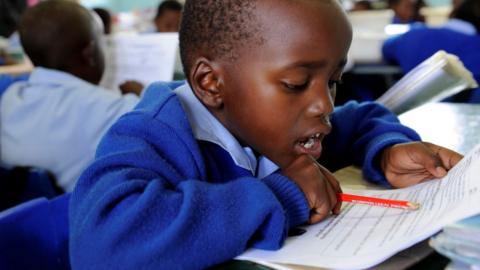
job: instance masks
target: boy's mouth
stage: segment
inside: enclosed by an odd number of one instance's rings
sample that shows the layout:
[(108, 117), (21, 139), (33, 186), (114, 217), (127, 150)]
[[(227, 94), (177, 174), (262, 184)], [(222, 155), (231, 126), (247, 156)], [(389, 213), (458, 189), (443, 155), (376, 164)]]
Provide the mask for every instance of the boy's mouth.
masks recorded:
[(315, 133), (315, 134), (309, 137), (304, 140), (300, 141), (296, 144), (296, 147), (301, 154), (307, 154), (317, 159), (320, 157), (322, 151), (322, 147), (321, 143), (323, 139), (324, 135), (320, 133)]

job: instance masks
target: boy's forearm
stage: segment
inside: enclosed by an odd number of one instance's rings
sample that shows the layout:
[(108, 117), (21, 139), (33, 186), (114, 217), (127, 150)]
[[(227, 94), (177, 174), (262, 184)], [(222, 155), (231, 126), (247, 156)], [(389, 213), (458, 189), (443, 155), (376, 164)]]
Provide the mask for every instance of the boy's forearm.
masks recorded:
[[(190, 269), (197, 267), (202, 269), (222, 262), (238, 255), (251, 245), (266, 249), (278, 249), (286, 237), (285, 218), (283, 208), (266, 186), (257, 179), (241, 179), (222, 185), (217, 185), (212, 191), (212, 184), (194, 180), (188, 180), (182, 183), (175, 189), (171, 189), (160, 180), (147, 181), (143, 180), (125, 179), (122, 184), (115, 185), (110, 192), (93, 186), (96, 191), (89, 194), (77, 193), (71, 204), (71, 248), (72, 266), (82, 268), (93, 265), (106, 269), (135, 268), (139, 265), (145, 265), (146, 260), (152, 262), (152, 269), (173, 269), (177, 268)], [(137, 174), (133, 169), (124, 171), (130, 175)], [(110, 181), (102, 178), (93, 180), (100, 181)], [(111, 177), (119, 178), (112, 173)]]
[(392, 145), (398, 143), (420, 140), (420, 138), (416, 132), (409, 128), (401, 125), (396, 115), (395, 115), (381, 105), (371, 102), (360, 103), (354, 102), (350, 102), (336, 109), (332, 117), (332, 133), (326, 139), (324, 145), (324, 152), (319, 162), (331, 170), (334, 171), (343, 167), (354, 164), (362, 167), (364, 176), (371, 181), (378, 183), (386, 183), (382, 172), (376, 164), (376, 157), (384, 148)]

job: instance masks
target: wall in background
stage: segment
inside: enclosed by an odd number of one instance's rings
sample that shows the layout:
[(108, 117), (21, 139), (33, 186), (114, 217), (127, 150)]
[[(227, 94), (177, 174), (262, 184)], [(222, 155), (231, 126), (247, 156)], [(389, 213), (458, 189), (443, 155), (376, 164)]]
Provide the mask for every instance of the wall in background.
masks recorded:
[[(98, 6), (107, 8), (114, 12), (122, 12), (145, 9), (156, 8), (162, 0), (134, 0), (136, 1), (128, 0), (79, 0), (82, 4), (89, 8)], [(425, 0), (429, 6), (443, 6), (451, 4), (451, 0)], [(178, 0), (183, 3), (185, 0)]]
[(451, 4), (451, 0), (426, 0), (426, 1), (429, 6), (446, 6)]
[(116, 13), (121, 12), (126, 12), (136, 10), (148, 9), (152, 8), (156, 8), (162, 0), (134, 0), (136, 1), (128, 0), (81, 0), (80, 2), (85, 6), (90, 8), (94, 7), (98, 7), (98, 6), (107, 8), (112, 11)]

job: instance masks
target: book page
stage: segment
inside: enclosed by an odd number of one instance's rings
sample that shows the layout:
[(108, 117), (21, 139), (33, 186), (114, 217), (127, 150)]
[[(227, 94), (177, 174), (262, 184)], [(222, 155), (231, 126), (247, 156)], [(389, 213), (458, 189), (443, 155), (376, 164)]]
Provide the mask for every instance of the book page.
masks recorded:
[(346, 269), (351, 268), (367, 268), (379, 263), (398, 252), (430, 236), (438, 231), (444, 226), (460, 219), (480, 213), (480, 145), (473, 150), (442, 179), (433, 180), (408, 188), (382, 191), (376, 190), (352, 191), (344, 190), (345, 193), (352, 193), (383, 198), (405, 200), (421, 203), (421, 208), (416, 211), (357, 204), (343, 203), (341, 215), (330, 217), (318, 224), (304, 227), (307, 232), (300, 236), (288, 238), (283, 247), (277, 251), (270, 251), (250, 249), (237, 259), (242, 259), (332, 268)]
[(421, 63), (402, 77), (399, 81), (384, 93), (384, 94), (376, 100), (397, 114), (402, 113), (428, 102), (437, 101), (453, 95), (463, 90), (477, 87), (477, 84), (471, 72), (465, 68), (459, 58), (443, 51), (439, 51), (432, 56)]
[(128, 80), (134, 80), (140, 82), (146, 87), (153, 82), (158, 81), (170, 81), (173, 79), (176, 55), (178, 44), (178, 33), (151, 33), (153, 34), (127, 35), (112, 36), (107, 41), (105, 50), (106, 66), (105, 72), (100, 85), (105, 88), (114, 90), (118, 88), (120, 84)]

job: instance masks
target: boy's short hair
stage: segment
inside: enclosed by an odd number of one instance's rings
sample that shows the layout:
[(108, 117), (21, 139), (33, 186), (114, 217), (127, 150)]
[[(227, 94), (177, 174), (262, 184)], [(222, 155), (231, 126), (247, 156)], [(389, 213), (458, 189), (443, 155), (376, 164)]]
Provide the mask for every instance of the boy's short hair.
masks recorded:
[(90, 23), (91, 15), (88, 10), (73, 1), (53, 0), (49, 0), (38, 4), (26, 10), (21, 19), (19, 25), (19, 32), (21, 43), (25, 51), (35, 66), (42, 66), (47, 68), (58, 69), (73, 55), (76, 54), (86, 46), (91, 39), (92, 27)]
[(104, 35), (105, 34), (110, 34), (111, 30), (112, 19), (111, 16), (110, 12), (107, 9), (99, 7), (97, 7), (92, 9), (100, 18), (103, 24)]
[(226, 58), (233, 61), (238, 55), (240, 48), (244, 48), (254, 45), (259, 45), (263, 43), (260, 33), (261, 33), (259, 25), (254, 17), (254, 12), (258, 0), (209, 0), (203, 1), (187, 0), (185, 4), (184, 12), (179, 33), (180, 47), (181, 57), (185, 75), (188, 77), (192, 68), (194, 59), (199, 56), (199, 51), (221, 58)]
[(181, 12), (183, 8), (182, 4), (180, 2), (173, 0), (165, 0), (167, 1), (163, 1), (158, 7), (157, 12), (155, 18), (156, 18), (162, 15), (165, 11), (169, 10)]

